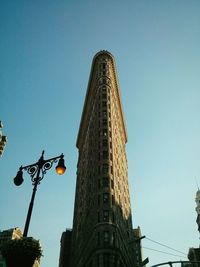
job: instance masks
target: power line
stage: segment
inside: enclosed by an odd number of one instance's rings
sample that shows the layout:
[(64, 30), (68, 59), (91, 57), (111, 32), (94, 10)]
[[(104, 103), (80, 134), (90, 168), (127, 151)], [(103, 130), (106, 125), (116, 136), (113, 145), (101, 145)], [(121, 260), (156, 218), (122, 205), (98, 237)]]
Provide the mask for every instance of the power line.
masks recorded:
[(142, 248), (154, 251), (165, 254), (177, 257), (180, 257), (178, 258), (182, 257), (187, 259), (187, 258), (183, 256), (177, 255), (170, 253), (169, 253), (162, 251), (150, 248), (142, 246)]
[(175, 251), (184, 255), (188, 255), (185, 253), (180, 251), (168, 246), (161, 243), (153, 240), (149, 238), (146, 237), (146, 239), (150, 241), (160, 245), (167, 248)]

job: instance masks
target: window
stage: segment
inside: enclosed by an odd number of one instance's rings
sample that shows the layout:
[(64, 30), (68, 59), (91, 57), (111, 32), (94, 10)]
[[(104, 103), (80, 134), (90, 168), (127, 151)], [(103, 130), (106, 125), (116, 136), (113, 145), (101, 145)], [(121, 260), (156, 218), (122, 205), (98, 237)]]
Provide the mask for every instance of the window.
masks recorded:
[[(114, 199), (114, 195), (112, 195), (112, 204), (113, 206), (115, 202)], [(112, 181), (112, 180), (111, 179), (111, 181)]]
[(115, 181), (111, 180), (111, 188), (114, 189), (114, 182)]
[(107, 102), (105, 101), (103, 101), (102, 104), (103, 107), (107, 107)]
[(107, 111), (103, 111), (103, 118), (107, 118)]
[(109, 187), (109, 178), (107, 177), (103, 177), (103, 187)]
[(100, 142), (98, 142), (98, 149), (100, 149)]
[[(111, 174), (113, 174), (113, 166), (111, 166)], [(112, 188), (113, 188), (113, 187), (112, 186)]]
[(98, 174), (100, 174), (100, 166), (98, 166)]
[(110, 267), (109, 261), (110, 255), (108, 253), (104, 253), (106, 254), (103, 254), (103, 266), (106, 267)]
[(103, 159), (108, 159), (108, 151), (103, 151)]
[(108, 222), (109, 220), (109, 211), (108, 210), (104, 210), (103, 213), (103, 220), (104, 222)]
[(100, 232), (98, 232), (97, 235), (97, 244), (100, 245)]
[(112, 237), (112, 244), (115, 245), (116, 241), (116, 236), (115, 232), (113, 232)]
[(103, 147), (107, 147), (108, 143), (107, 139), (103, 139), (102, 143), (103, 145)]
[(119, 208), (121, 215), (123, 215), (123, 211), (121, 205)]
[(103, 193), (103, 202), (104, 204), (109, 203), (109, 194), (107, 193)]
[(103, 164), (102, 170), (104, 175), (105, 174), (108, 173), (109, 168), (108, 164)]
[(106, 95), (107, 97), (106, 93), (103, 93), (102, 96), (103, 99), (106, 99)]
[(112, 142), (110, 142), (110, 147), (112, 150)]
[(98, 179), (98, 188), (100, 188), (100, 179)]
[(130, 235), (129, 230), (127, 230), (127, 235), (129, 238)]
[(117, 256), (118, 255), (113, 255), (112, 259), (113, 257), (113, 262), (114, 266), (122, 266), (117, 264), (119, 264), (119, 262)]
[(104, 231), (104, 243), (109, 243), (109, 232), (108, 231)]
[(97, 255), (97, 267), (100, 267), (100, 255)]
[(107, 119), (103, 119), (102, 124), (104, 125), (102, 126), (107, 126)]
[(115, 213), (113, 211), (112, 216), (112, 221), (114, 224), (115, 220)]
[(102, 81), (103, 84), (106, 84), (106, 78), (103, 78)]
[(105, 129), (103, 129), (103, 136), (106, 137), (107, 135), (107, 130)]

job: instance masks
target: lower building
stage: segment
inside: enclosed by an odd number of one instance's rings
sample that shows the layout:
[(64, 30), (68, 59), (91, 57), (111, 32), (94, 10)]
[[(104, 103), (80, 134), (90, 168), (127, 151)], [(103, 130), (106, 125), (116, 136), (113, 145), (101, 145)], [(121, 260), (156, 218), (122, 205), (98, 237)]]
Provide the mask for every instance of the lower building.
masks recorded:
[[(11, 239), (19, 239), (23, 237), (23, 234), (21, 230), (19, 229), (21, 228), (15, 227), (17, 228), (12, 228), (7, 230), (1, 231), (0, 232), (0, 245), (5, 242)], [(4, 266), (6, 267), (6, 264), (4, 259), (1, 254), (1, 250), (0, 253), (0, 267), (4, 267)], [(40, 267), (40, 264), (38, 260), (35, 260), (35, 262), (33, 266), (34, 267)]]
[(62, 233), (60, 244), (61, 249), (60, 249), (59, 266), (60, 267), (68, 267), (70, 262), (71, 246), (71, 241), (72, 231), (71, 229), (67, 229), (66, 231)]
[[(8, 229), (9, 230), (0, 231), (0, 245), (8, 240), (13, 239), (17, 239), (22, 237), (23, 235), (21, 231), (17, 226), (16, 228)], [(1, 250), (0, 253), (0, 267), (6, 267), (6, 264), (4, 259), (1, 253)]]
[(191, 264), (192, 267), (200, 267), (200, 248), (190, 248), (188, 254), (188, 259), (190, 260)]
[(21, 228), (15, 227), (17, 228), (12, 228), (7, 230), (1, 231), (0, 232), (0, 243), (1, 243), (10, 239), (18, 239), (23, 237), (23, 234), (21, 230), (19, 229)]

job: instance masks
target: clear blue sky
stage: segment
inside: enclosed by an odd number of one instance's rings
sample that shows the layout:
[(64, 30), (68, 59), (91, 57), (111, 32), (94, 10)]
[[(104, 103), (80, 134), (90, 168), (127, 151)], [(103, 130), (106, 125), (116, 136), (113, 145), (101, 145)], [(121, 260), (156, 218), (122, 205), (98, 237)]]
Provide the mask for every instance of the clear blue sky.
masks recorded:
[[(0, 160), (0, 230), (18, 226), (23, 229), (32, 189), (31, 183), (28, 175), (24, 175), (25, 181), (21, 187), (14, 186), (13, 179), (21, 165), (31, 164), (38, 160), (43, 149), (47, 158), (56, 156), (64, 152), (67, 166), (66, 175), (57, 177), (53, 170), (48, 172), (38, 189), (30, 227), (28, 234), (41, 240), (44, 250), (42, 267), (54, 267), (58, 265), (60, 234), (72, 225), (74, 196), (76, 176), (77, 151), (75, 144), (89, 76), (92, 59), (95, 53), (105, 48), (115, 56), (128, 132), (127, 154), (129, 165), (129, 180), (134, 227), (140, 226), (143, 234), (152, 239), (186, 253), (189, 247), (199, 247), (199, 237), (196, 223), (195, 200), (196, 187), (195, 176), (200, 185), (200, 0), (127, 0), (123, 1), (113, 0), (108, 1), (42, 0), (31, 1), (1, 0), (0, 6), (0, 118), (4, 124), (3, 132), (9, 139), (4, 155)], [(166, 261), (184, 259), (179, 253), (160, 246), (144, 238), (142, 246), (179, 255), (178, 257), (163, 254), (144, 248), (142, 254), (150, 259), (150, 265)]]

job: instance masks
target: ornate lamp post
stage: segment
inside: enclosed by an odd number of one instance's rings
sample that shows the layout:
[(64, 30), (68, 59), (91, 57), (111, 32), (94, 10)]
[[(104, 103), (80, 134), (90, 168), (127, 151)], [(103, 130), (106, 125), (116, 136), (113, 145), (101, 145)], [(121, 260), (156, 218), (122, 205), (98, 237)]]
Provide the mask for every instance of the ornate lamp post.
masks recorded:
[(36, 191), (37, 191), (37, 187), (40, 183), (47, 171), (52, 167), (54, 163), (58, 162), (58, 163), (55, 169), (56, 169), (57, 174), (61, 175), (65, 173), (66, 168), (64, 162), (64, 155), (62, 154), (59, 156), (45, 160), (44, 157), (44, 149), (40, 158), (36, 163), (22, 167), (23, 166), (20, 167), (18, 172), (15, 178), (14, 179), (14, 183), (16, 186), (20, 186), (23, 182), (23, 170), (27, 171), (31, 178), (32, 183), (33, 187), (33, 191), (27, 215), (23, 236), (27, 237), (30, 222)]

